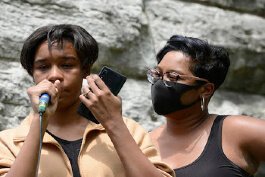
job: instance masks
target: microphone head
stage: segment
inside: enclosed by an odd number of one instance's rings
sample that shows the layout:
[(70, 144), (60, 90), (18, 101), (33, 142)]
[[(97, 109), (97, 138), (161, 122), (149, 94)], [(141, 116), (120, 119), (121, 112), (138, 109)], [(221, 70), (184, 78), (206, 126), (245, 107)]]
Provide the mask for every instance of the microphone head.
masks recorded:
[(42, 93), (44, 94), (41, 94), (39, 101), (39, 105), (38, 109), (39, 113), (44, 113), (48, 105), (50, 100), (50, 96), (46, 93)]

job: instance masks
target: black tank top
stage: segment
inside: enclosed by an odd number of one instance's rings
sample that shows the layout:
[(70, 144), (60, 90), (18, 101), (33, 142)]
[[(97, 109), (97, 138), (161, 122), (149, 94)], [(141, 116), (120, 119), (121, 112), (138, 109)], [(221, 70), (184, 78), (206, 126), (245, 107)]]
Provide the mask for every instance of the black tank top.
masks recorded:
[(183, 167), (175, 169), (174, 170), (177, 177), (254, 177), (249, 174), (244, 170), (235, 164), (227, 158), (223, 151), (222, 146), (222, 125), (224, 120), (226, 116), (221, 116), (221, 115), (216, 117), (213, 124), (207, 143), (201, 155), (192, 163)]
[(77, 140), (73, 141), (70, 141), (62, 139), (56, 136), (47, 130), (45, 131), (50, 134), (62, 147), (70, 161), (71, 167), (72, 167), (73, 177), (81, 177), (78, 165), (78, 157), (80, 150), (81, 145), (82, 143), (82, 139)]

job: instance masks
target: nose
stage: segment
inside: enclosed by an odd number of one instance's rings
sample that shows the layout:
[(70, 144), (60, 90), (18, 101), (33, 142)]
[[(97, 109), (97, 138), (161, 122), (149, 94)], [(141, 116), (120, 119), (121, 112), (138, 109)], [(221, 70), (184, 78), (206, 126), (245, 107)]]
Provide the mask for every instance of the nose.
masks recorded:
[(52, 68), (51, 68), (48, 76), (48, 80), (52, 82), (53, 83), (57, 80), (62, 81), (63, 79), (63, 74), (61, 70), (56, 66), (52, 66)]
[(168, 75), (167, 71), (166, 73), (163, 73), (161, 77), (161, 80), (166, 81), (171, 81), (168, 76)]

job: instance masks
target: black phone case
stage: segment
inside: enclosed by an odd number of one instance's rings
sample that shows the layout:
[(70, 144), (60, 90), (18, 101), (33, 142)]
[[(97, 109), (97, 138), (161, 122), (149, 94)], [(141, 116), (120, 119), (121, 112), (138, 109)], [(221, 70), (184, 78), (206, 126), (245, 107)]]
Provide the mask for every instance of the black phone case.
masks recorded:
[[(116, 96), (119, 92), (123, 86), (126, 81), (127, 78), (123, 75), (115, 71), (108, 67), (104, 66), (101, 70), (99, 74), (99, 76), (104, 82), (108, 87), (112, 93)], [(81, 102), (78, 108), (78, 113), (82, 116), (96, 123), (99, 123), (88, 108), (82, 103)]]

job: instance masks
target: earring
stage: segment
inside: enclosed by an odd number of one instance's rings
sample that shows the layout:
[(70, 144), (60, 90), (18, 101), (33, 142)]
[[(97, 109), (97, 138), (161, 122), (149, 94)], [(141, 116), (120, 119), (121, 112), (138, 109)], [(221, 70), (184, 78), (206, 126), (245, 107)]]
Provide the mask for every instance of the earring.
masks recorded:
[(201, 110), (204, 111), (205, 107), (204, 108), (205, 104), (205, 99), (202, 95), (201, 100)]

